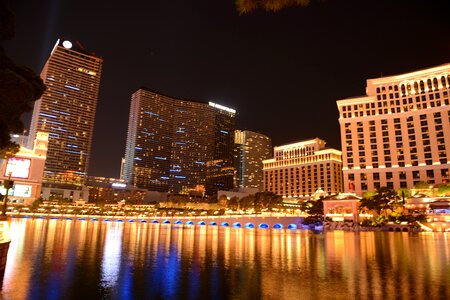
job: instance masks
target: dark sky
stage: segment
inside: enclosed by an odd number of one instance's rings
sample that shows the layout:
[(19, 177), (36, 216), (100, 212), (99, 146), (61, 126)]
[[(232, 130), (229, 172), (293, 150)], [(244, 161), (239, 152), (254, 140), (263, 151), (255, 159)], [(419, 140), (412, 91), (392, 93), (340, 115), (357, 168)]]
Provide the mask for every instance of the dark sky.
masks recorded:
[(329, 147), (341, 148), (336, 100), (365, 94), (365, 79), (407, 72), (450, 62), (450, 1), (382, 0), (373, 1), (333, 0), (314, 1), (308, 8), (289, 8), (277, 13), (259, 11), (246, 15), (239, 15), (234, 6), (234, 0), (146, 0), (112, 1), (88, 0), (42, 0), (38, 1), (10, 1), (10, 7), (16, 13), (17, 31), (15, 39), (6, 43), (7, 54), (19, 64), (28, 65), (39, 73), (58, 36), (80, 41), (87, 49), (95, 52), (104, 59), (103, 69), (89, 175), (119, 177), (120, 159), (124, 153), (131, 94), (142, 85), (175, 97), (215, 102), (236, 109), (239, 128), (262, 132), (271, 137), (275, 146), (318, 136), (327, 141)]

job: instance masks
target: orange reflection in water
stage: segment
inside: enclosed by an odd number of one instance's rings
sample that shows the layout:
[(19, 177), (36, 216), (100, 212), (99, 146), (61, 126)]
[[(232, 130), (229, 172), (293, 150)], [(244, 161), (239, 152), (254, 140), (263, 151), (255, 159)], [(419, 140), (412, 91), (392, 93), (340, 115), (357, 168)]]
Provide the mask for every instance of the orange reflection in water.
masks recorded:
[(347, 232), (336, 231), (320, 234), (299, 230), (249, 229), (215, 226), (199, 226), (101, 222), (73, 220), (32, 220), (16, 219), (10, 225), (12, 239), (1, 295), (5, 299), (26, 299), (32, 295), (38, 298), (96, 298), (147, 299), (160, 298), (173, 299), (180, 298), (203, 299), (421, 299), (450, 299), (450, 240), (447, 233)]

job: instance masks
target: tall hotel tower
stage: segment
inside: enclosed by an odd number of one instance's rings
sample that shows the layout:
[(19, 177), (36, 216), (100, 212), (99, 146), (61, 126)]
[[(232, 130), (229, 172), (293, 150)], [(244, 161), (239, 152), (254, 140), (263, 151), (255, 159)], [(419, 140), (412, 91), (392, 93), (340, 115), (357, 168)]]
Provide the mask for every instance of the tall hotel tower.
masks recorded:
[(272, 157), (272, 146), (271, 139), (263, 134), (246, 130), (235, 130), (235, 157), (236, 179), (236, 186), (242, 188), (257, 188), (262, 192), (264, 188), (263, 181), (263, 161)]
[(342, 164), (341, 151), (330, 148), (325, 148), (325, 141), (317, 138), (291, 144), (274, 147), (274, 158), (264, 161), (264, 190), (280, 195), (286, 198), (301, 198), (311, 196), (318, 190), (328, 195), (338, 193), (342, 191)]
[(88, 168), (96, 107), (101, 75), (102, 59), (87, 51), (80, 44), (73, 44), (69, 41), (58, 40), (53, 49), (41, 73), (41, 77), (48, 88), (35, 104), (32, 118), (29, 141), (34, 141), (36, 132), (49, 132), (49, 142), (47, 156), (44, 171), (44, 186), (79, 189), (84, 182)]
[(124, 166), (123, 171), (125, 180), (140, 188), (177, 193), (187, 193), (191, 191), (205, 191), (209, 195), (220, 189), (232, 189), (234, 172), (233, 157), (235, 118), (235, 111), (226, 107), (213, 103), (206, 103), (189, 100), (177, 99), (142, 87), (132, 95)]
[(420, 181), (436, 184), (448, 182), (449, 178), (450, 136), (450, 111), (449, 98), (450, 76), (450, 63), (440, 66), (409, 73), (393, 76), (367, 80), (366, 96), (337, 101), (339, 111), (343, 157), (344, 189), (361, 195), (367, 191), (373, 191), (378, 188), (385, 186), (396, 189), (403, 188), (411, 188)]

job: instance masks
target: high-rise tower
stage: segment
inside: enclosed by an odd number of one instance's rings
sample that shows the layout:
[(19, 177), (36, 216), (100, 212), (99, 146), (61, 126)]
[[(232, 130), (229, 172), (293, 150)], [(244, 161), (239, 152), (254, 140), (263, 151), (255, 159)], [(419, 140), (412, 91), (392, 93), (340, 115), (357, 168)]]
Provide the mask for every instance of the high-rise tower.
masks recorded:
[(102, 60), (93, 53), (86, 50), (78, 43), (58, 40), (55, 45), (41, 73), (41, 77), (48, 88), (35, 104), (32, 118), (29, 141), (33, 141), (37, 131), (49, 133), (49, 142), (47, 156), (44, 171), (44, 185), (49, 187), (78, 188), (83, 184), (86, 176), (89, 162), (95, 115), (101, 74)]
[(432, 185), (446, 183), (450, 180), (449, 172), (450, 150), (450, 105), (449, 101), (450, 83), (450, 63), (439, 66), (405, 74), (367, 80), (366, 96), (336, 101), (339, 111), (343, 157), (344, 189), (361, 195), (366, 192), (370, 192), (384, 186), (395, 189), (404, 188), (411, 188), (416, 184), (422, 181)]
[(236, 186), (244, 188), (258, 188), (260, 191), (264, 191), (263, 176), (263, 161), (272, 157), (272, 146), (271, 139), (265, 135), (259, 133), (246, 130), (235, 130), (235, 157), (236, 179)]
[(212, 103), (207, 103), (189, 100), (177, 99), (142, 87), (132, 95), (124, 168), (124, 178), (137, 187), (160, 191), (168, 191), (177, 193), (208, 189), (209, 194), (220, 188), (229, 189), (233, 188), (233, 154), (235, 111), (231, 109)]

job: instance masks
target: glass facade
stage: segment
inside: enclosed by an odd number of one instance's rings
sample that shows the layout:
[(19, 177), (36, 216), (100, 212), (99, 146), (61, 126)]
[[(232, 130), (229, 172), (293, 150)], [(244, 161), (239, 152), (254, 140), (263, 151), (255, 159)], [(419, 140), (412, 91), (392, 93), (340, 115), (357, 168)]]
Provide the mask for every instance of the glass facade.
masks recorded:
[(224, 109), (207, 103), (189, 100), (177, 99), (142, 87), (132, 95), (124, 169), (124, 178), (137, 187), (158, 191), (167, 191), (175, 193), (188, 193), (192, 191), (212, 193), (219, 188), (232, 189), (233, 172), (231, 172), (231, 186), (228, 182), (229, 170), (234, 171), (232, 165), (234, 136), (235, 112)]
[(236, 130), (235, 135), (235, 157), (236, 179), (236, 186), (243, 188), (257, 188), (261, 191), (264, 191), (263, 176), (263, 161), (272, 157), (272, 146), (271, 139), (263, 134), (246, 130)]

